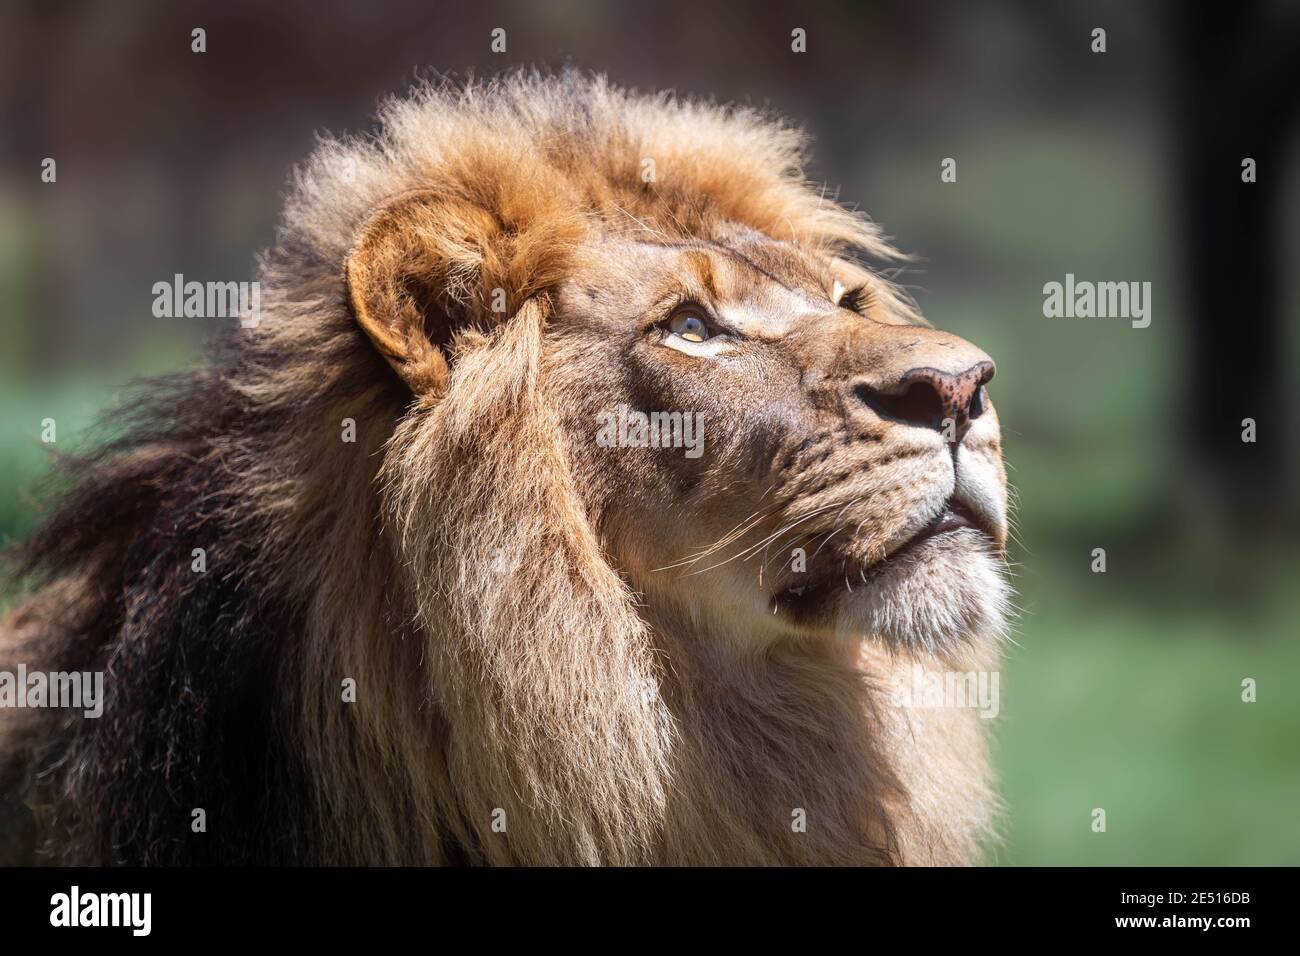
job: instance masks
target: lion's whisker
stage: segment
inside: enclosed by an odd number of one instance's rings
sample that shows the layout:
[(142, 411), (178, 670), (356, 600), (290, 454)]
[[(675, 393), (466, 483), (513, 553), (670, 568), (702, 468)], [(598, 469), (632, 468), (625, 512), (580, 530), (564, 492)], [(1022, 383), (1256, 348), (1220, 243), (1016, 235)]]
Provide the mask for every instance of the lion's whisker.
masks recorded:
[(836, 506), (832, 505), (820, 508), (791, 521), (778, 531), (752, 546), (723, 561), (706, 568), (691, 573), (692, 575), (708, 572), (738, 559), (746, 559), (761, 548), (792, 530), (796, 525), (826, 512)]

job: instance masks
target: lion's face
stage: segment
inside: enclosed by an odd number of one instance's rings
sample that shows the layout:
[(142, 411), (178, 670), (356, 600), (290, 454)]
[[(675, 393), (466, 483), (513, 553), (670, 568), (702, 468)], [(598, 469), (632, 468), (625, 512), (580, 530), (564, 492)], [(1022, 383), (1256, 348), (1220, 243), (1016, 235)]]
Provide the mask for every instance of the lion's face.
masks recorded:
[(742, 639), (873, 633), (908, 646), (941, 647), (1000, 625), (1006, 589), (1000, 568), (1007, 531), (1007, 499), (997, 417), (984, 386), (994, 373), (989, 357), (961, 338), (909, 322), (883, 285), (868, 273), (745, 230), (721, 242), (617, 242), (591, 248), (577, 274), (560, 286), (550, 330), (549, 372), (566, 425), (576, 475), (616, 566), (657, 605), (708, 618)]

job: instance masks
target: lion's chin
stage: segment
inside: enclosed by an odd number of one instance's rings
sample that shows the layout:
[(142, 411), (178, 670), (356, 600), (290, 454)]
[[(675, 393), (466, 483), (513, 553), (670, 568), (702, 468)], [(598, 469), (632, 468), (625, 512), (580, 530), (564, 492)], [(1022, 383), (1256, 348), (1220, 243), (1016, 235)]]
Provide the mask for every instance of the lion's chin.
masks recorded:
[(929, 540), (903, 554), (883, 562), (866, 575), (866, 582), (842, 608), (839, 615), (842, 628), (865, 631), (890, 642), (934, 651), (987, 636), (1000, 635), (1005, 628), (1010, 594), (1003, 563), (986, 535), (974, 530), (959, 530)]
[(1005, 630), (1010, 598), (1003, 562), (988, 536), (977, 530), (962, 528), (927, 539), (861, 572), (850, 572), (801, 588), (788, 590), (776, 599), (777, 611), (798, 622), (803, 629), (829, 632), (841, 637), (871, 636), (897, 646), (932, 651), (955, 648), (978, 639), (999, 636)]

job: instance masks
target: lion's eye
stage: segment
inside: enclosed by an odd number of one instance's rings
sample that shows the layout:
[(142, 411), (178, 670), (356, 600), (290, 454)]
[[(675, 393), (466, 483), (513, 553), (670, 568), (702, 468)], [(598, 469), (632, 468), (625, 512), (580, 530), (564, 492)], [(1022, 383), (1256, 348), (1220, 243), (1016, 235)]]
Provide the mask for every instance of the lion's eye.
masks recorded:
[(673, 333), (688, 341), (695, 342), (702, 342), (709, 338), (711, 334), (707, 324), (697, 312), (689, 310), (682, 310), (673, 316), (669, 324), (669, 330)]
[(845, 291), (839, 298), (837, 304), (840, 308), (866, 315), (871, 305), (871, 291), (864, 285)]

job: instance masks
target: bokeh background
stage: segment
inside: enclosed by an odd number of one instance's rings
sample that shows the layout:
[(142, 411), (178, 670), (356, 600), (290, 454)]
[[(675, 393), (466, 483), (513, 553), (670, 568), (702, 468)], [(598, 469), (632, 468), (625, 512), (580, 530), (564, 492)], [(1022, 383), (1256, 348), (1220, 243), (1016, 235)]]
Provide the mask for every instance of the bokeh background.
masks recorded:
[[(1193, 3), (708, 3), (697, 0), (331, 3), (230, 0), (224, 3), (3, 3), (0, 23), (0, 540), (20, 535), (36, 521), (49, 454), (39, 439), (42, 418), (57, 419), (60, 449), (94, 441), (89, 427), (131, 378), (180, 368), (198, 357), (204, 321), (153, 318), (151, 285), (176, 273), (203, 280), (252, 279), (255, 251), (269, 245), (290, 167), (311, 151), (317, 130), (366, 131), (380, 97), (406, 89), (417, 76), (487, 74), (517, 64), (580, 65), (636, 87), (668, 89), (773, 109), (806, 125), (817, 147), (808, 175), (873, 215), (916, 260), (901, 276), (933, 321), (981, 344), (1000, 366), (994, 388), (1020, 508), (1015, 558), (1021, 614), (1004, 674), (996, 760), (1008, 809), (998, 862), (1022, 864), (1300, 864), (1300, 498), (1297, 494), (1298, 327), (1300, 3), (1239, 1), (1198, 21)], [(1044, 318), (1042, 286), (1069, 273), (1081, 279), (1152, 282), (1153, 322), (1139, 331), (1123, 320)], [(957, 159), (957, 183), (940, 182), (940, 161)], [(507, 53), (489, 51), (494, 27), (507, 29)], [(207, 30), (207, 53), (191, 53), (192, 28)], [(1257, 420), (1258, 442), (1240, 441), (1243, 417)], [(1241, 182), (1242, 158), (1257, 160), (1258, 182)], [(40, 181), (43, 158), (57, 159), (57, 183)], [(1107, 573), (1091, 572), (1093, 548), (1107, 549)], [(1257, 680), (1258, 702), (1241, 702), (1242, 679)], [(807, 53), (791, 52), (793, 28), (807, 30)], [(1092, 809), (1106, 809), (1107, 833), (1092, 833)], [(1095, 27), (1107, 30), (1105, 54), (1090, 51)]]

